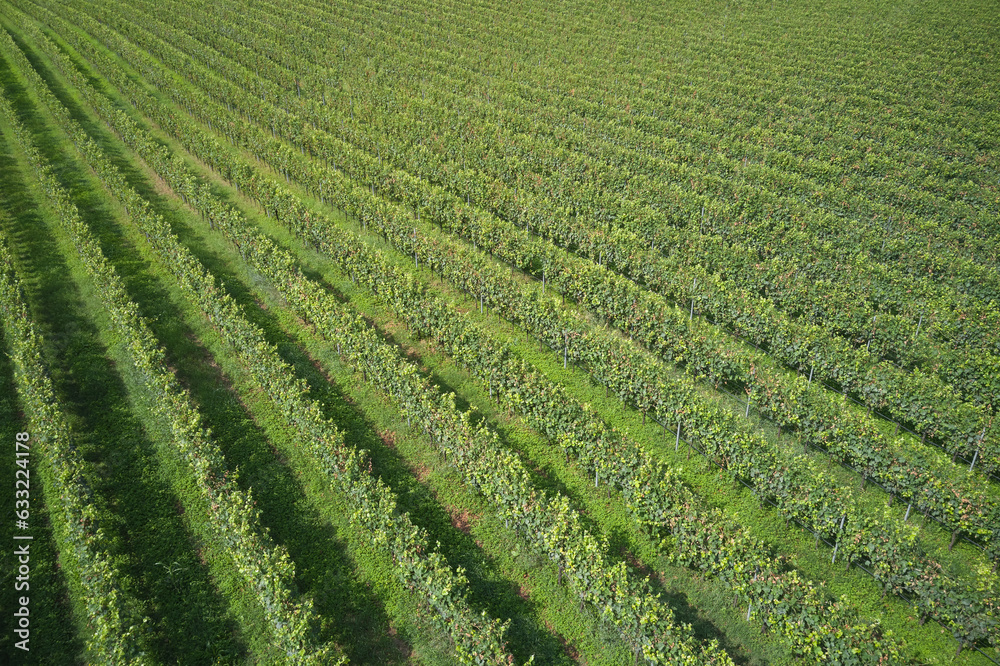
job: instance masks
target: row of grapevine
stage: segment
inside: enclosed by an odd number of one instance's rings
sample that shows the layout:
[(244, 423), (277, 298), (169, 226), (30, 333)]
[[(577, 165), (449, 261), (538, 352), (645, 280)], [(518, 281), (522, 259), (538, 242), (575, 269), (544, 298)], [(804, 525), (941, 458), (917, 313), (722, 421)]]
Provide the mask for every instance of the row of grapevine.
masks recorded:
[[(292, 382), (277, 386), (271, 378), (265, 386), (277, 390), (278, 399), (295, 425), (299, 435), (331, 480), (336, 480), (359, 510), (351, 520), (371, 531), (377, 544), (390, 550), (404, 585), (421, 590), (438, 615), (438, 622), (451, 633), (463, 663), (511, 663), (503, 647), (504, 625), (472, 614), (463, 602), (465, 577), (451, 569), (440, 553), (429, 547), (426, 532), (412, 525), (406, 515), (397, 515), (395, 498), (387, 487), (367, 471), (368, 461), (364, 453), (347, 447), (340, 432), (330, 423), (321, 418), (316, 404), (302, 401), (303, 384)], [(200, 306), (218, 298), (217, 304), (205, 312), (220, 327), (229, 326), (239, 332), (234, 338), (243, 348), (245, 357), (256, 361), (256, 377), (280, 377), (288, 368), (273, 366), (275, 349), (263, 347), (263, 336), (241, 318), (231, 299), (224, 295), (185, 248), (179, 245), (168, 226), (126, 182), (119, 170), (106, 158), (98, 145), (76, 124), (33, 69), (28, 72), (28, 62), (19, 50), (19, 64), (55, 116), (113, 196), (120, 201), (151, 242), (161, 239), (159, 246), (166, 249), (175, 273), (189, 289), (207, 289)], [(184, 191), (189, 199), (200, 203), (210, 196), (205, 188), (191, 188)], [(165, 163), (176, 172), (179, 162), (167, 159)]]
[[(260, 523), (259, 515), (250, 493), (240, 490), (226, 467), (221, 451), (204, 428), (192, 399), (166, 365), (164, 352), (139, 314), (137, 306), (129, 297), (117, 273), (108, 261), (68, 195), (56, 179), (7, 102), (4, 98), (3, 111), (47, 196), (50, 206), (76, 247), (91, 278), (101, 286), (100, 294), (116, 330), (124, 339), (143, 383), (142, 389), (154, 407), (156, 416), (168, 425), (175, 451), (185, 462), (211, 510), (213, 538), (223, 545), (249, 586), (256, 591), (259, 603), (266, 613), (276, 642), (291, 663), (344, 663), (333, 645), (316, 645), (311, 637), (313, 618), (310, 603), (298, 599), (294, 587), (294, 568), (283, 548), (276, 546)], [(20, 70), (27, 62), (5, 31), (0, 38), (0, 49)], [(105, 635), (109, 627), (103, 625), (97, 637), (110, 643), (118, 638)], [(131, 647), (126, 639), (123, 649)]]

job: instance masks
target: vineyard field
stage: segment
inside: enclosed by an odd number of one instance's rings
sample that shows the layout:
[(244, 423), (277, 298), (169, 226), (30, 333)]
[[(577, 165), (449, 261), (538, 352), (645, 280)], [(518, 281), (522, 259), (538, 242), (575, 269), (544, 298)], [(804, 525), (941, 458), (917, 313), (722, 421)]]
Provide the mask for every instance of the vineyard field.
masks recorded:
[(5, 664), (673, 664), (720, 666), (1000, 664), (1000, 108), (1000, 10), (987, 0), (885, 3), (736, 0), (440, 2), (275, 0), (0, 0), (0, 424), (10, 545), (2, 563)]

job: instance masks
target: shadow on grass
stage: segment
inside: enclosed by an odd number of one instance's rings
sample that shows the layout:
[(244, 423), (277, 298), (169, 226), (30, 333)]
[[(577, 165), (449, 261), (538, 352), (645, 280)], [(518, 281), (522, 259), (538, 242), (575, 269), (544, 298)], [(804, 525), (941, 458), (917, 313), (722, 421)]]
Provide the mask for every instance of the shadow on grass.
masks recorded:
[[(634, 574), (647, 580), (653, 593), (660, 595), (662, 601), (672, 609), (677, 622), (690, 624), (695, 638), (702, 643), (715, 639), (732, 658), (735, 663), (744, 665), (752, 663), (750, 657), (696, 607), (691, 604), (685, 592), (664, 585), (659, 575), (647, 565), (639, 561), (634, 555), (637, 550), (637, 546), (626, 532), (618, 528), (612, 528), (608, 536), (609, 544), (609, 552), (625, 560)], [(758, 664), (766, 663), (759, 660), (752, 662)]]

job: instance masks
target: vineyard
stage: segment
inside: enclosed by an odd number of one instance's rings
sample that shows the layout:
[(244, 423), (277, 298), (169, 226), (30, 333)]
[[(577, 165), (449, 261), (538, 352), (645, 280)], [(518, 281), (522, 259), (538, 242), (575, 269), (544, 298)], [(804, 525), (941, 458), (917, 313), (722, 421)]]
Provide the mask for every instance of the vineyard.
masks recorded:
[(984, 0), (887, 3), (726, 0), (664, 2), (309, 0), (0, 0), (0, 424), (10, 541), (3, 560), (4, 652), (14, 664), (868, 664), (1000, 664), (1000, 124), (1000, 11)]

